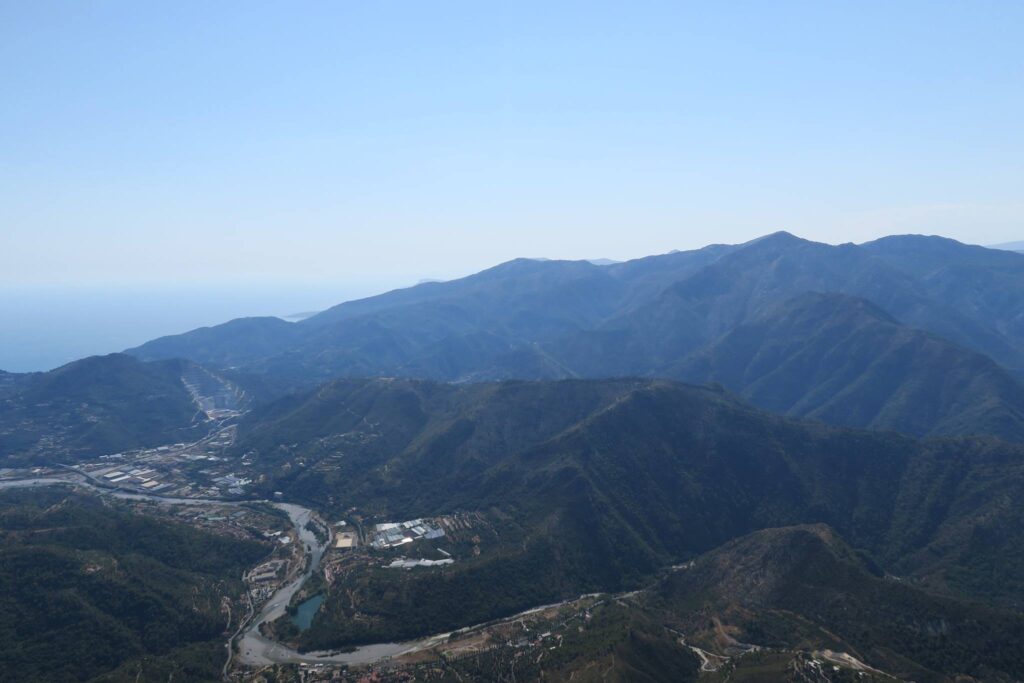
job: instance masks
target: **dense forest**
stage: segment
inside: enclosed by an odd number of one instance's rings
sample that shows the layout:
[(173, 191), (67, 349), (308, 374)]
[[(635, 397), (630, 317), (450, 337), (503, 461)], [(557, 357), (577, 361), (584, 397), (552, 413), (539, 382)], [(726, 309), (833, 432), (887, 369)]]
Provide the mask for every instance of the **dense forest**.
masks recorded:
[(228, 619), (221, 600), (237, 600), (242, 590), (241, 573), (268, 552), (264, 543), (234, 539), (129, 512), (96, 497), (57, 488), (0, 491), (0, 616), (0, 681), (85, 681), (123, 669), (124, 678), (137, 675), (132, 663), (162, 661), (161, 667), (173, 672), (184, 667), (210, 666), (208, 643), (215, 643), (219, 658), (223, 653), (224, 633)]

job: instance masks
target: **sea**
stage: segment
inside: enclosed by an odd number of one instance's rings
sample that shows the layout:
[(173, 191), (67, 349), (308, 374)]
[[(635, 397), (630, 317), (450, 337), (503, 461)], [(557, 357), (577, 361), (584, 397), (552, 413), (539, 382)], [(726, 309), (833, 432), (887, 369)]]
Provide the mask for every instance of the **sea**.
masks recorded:
[(69, 286), (0, 286), (0, 371), (24, 372), (49, 370), (83, 357), (121, 351), (161, 336), (182, 333), (199, 327), (215, 325), (237, 317), (275, 316), (294, 321), (339, 303), (368, 296), (412, 283), (365, 282), (355, 283), (259, 285)]

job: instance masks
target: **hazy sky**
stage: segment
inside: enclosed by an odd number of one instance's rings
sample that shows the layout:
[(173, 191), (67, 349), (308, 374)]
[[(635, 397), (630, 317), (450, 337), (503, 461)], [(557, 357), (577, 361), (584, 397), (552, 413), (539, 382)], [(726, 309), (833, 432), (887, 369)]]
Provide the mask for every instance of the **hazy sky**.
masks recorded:
[(1024, 2), (618, 2), (328, 2), (0, 2), (0, 284), (387, 281), (462, 274), (517, 256), (626, 258), (717, 242), (736, 242), (782, 228), (823, 242), (862, 241), (893, 232), (939, 233), (980, 244), (1024, 239)]

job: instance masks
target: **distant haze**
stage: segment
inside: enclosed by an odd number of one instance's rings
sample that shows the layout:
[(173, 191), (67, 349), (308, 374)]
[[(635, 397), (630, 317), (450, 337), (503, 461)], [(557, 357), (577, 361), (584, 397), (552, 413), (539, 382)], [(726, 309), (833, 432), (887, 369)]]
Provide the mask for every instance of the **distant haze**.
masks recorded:
[(10, 287), (0, 299), (0, 370), (20, 372), (46, 370), (85, 356), (117, 352), (163, 335), (180, 333), (199, 327), (222, 323), (232, 318), (257, 315), (287, 316), (319, 310), (342, 301), (381, 292), (391, 288), (383, 282), (372, 285), (345, 284), (319, 285), (172, 287)]

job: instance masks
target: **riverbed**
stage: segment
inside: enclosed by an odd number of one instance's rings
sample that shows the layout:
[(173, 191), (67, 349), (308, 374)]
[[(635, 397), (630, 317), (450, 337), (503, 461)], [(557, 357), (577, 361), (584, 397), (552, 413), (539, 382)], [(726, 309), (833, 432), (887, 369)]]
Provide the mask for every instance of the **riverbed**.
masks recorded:
[[(425, 649), (445, 641), (451, 634), (445, 633), (403, 643), (383, 643), (361, 646), (350, 652), (342, 653), (319, 652), (301, 653), (283, 644), (265, 637), (259, 632), (260, 625), (283, 616), (292, 597), (319, 566), (329, 539), (322, 542), (306, 526), (312, 514), (311, 510), (297, 504), (274, 502), (274, 506), (287, 513), (299, 539), (309, 553), (309, 560), (303, 573), (275, 592), (258, 613), (245, 627), (238, 639), (237, 661), (248, 666), (264, 666), (277, 663), (340, 663), (352, 665), (372, 664), (388, 658)], [(12, 480), (0, 480), (0, 489), (61, 485), (84, 487), (103, 495), (126, 500), (144, 500), (175, 505), (205, 505), (212, 504), (238, 506), (241, 502), (210, 499), (179, 498), (122, 491), (96, 486), (80, 473), (70, 473), (62, 477), (46, 477)]]
[[(273, 502), (274, 506), (287, 513), (299, 539), (310, 555), (305, 571), (274, 593), (259, 612), (232, 641), (237, 638), (238, 654), (233, 658), (244, 665), (259, 667), (280, 663), (330, 663), (352, 665), (366, 665), (431, 648), (447, 641), (452, 635), (472, 630), (483, 625), (467, 626), (451, 632), (433, 635), (412, 641), (382, 643), (360, 646), (349, 652), (300, 652), (260, 634), (260, 625), (283, 616), (290, 601), (319, 566), (330, 538), (321, 542), (306, 525), (313, 513), (310, 509), (291, 503)], [(244, 502), (209, 499), (179, 498), (115, 490), (95, 485), (80, 473), (69, 473), (64, 477), (43, 477), (31, 479), (0, 480), (0, 489), (40, 486), (71, 485), (88, 488), (101, 494), (128, 500), (146, 500), (168, 504), (201, 505), (209, 504), (239, 506)], [(578, 598), (526, 610), (510, 619), (571, 602)]]

